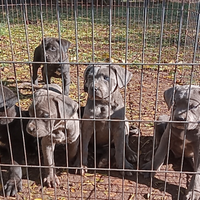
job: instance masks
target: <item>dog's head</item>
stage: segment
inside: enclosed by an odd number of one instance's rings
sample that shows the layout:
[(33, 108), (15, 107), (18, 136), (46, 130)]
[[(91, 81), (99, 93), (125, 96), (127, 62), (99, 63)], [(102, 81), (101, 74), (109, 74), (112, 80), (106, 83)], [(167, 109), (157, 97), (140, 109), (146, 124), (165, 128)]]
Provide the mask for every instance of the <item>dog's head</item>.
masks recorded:
[[(191, 89), (189, 85), (185, 85), (183, 86), (178, 86), (169, 89), (164, 92), (164, 97), (166, 103), (167, 103), (169, 110), (173, 104), (172, 116), (172, 120), (174, 121), (178, 121), (185, 122), (183, 121), (194, 122), (192, 123), (188, 123), (187, 130), (192, 130), (198, 128), (199, 120), (200, 122), (200, 88), (199, 86), (191, 85)], [(185, 126), (184, 123), (173, 123), (172, 126), (179, 129), (184, 129)]]
[(0, 88), (0, 123), (1, 125), (5, 124), (10, 123), (15, 119), (11, 118), (1, 118), (2, 117), (14, 117), (16, 116), (15, 105), (17, 101), (17, 97), (10, 89), (5, 86), (1, 86)]
[(60, 62), (62, 57), (62, 61), (67, 58), (68, 58), (67, 53), (71, 43), (68, 41), (64, 39), (59, 40), (59, 38), (47, 37), (48, 38), (44, 38), (44, 46), (43, 44), (43, 40), (41, 45), (42, 49), (42, 55), (44, 52), (43, 48), (45, 48), (46, 57), (46, 61), (49, 62)]
[(47, 94), (47, 89), (38, 89), (34, 94), (34, 100), (32, 104), (29, 108), (29, 113), (30, 117), (35, 117), (38, 119), (32, 119), (28, 121), (27, 128), (26, 128), (28, 133), (34, 136), (43, 137), (53, 133), (53, 131), (60, 128), (61, 129), (65, 129), (65, 124), (64, 126), (65, 121), (61, 119), (69, 119), (75, 114), (77, 114), (78, 104), (70, 98), (67, 96), (63, 96), (62, 94), (58, 94), (57, 92), (49, 90)]
[(132, 76), (132, 75), (129, 71), (124, 68), (117, 65), (106, 65), (96, 65), (94, 66), (88, 66), (85, 71), (84, 74), (84, 91), (88, 93), (88, 97), (93, 100), (95, 94), (95, 99), (98, 100), (108, 100), (109, 95), (110, 95), (115, 92), (115, 91), (119, 86), (119, 88), (126, 87)]

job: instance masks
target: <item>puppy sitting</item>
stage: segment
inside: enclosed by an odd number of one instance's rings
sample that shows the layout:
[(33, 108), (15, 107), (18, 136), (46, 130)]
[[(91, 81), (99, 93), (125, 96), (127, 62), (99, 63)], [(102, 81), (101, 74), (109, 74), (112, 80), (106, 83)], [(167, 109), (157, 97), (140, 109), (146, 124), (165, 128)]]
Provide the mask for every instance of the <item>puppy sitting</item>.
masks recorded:
[[(78, 108), (78, 104), (67, 96), (64, 96), (60, 87), (51, 84), (45, 86), (41, 89), (37, 90), (34, 94), (34, 100), (32, 104), (29, 109), (29, 113), (31, 117), (37, 117), (37, 119), (33, 119), (29, 120), (27, 127), (27, 132), (33, 136), (38, 137), (42, 137), (41, 143), (45, 166), (53, 166), (54, 162), (53, 155), (56, 143), (68, 143), (68, 155), (69, 161), (73, 162), (78, 150), (79, 144), (79, 133), (80, 135), (78, 116), (77, 110)], [(57, 176), (53, 174), (53, 167), (46, 170), (44, 182), (49, 187), (54, 185), (59, 185), (59, 180)]]
[[(69, 59), (67, 54), (69, 46), (70, 46), (70, 42), (64, 39), (61, 39), (61, 41), (57, 38), (49, 37), (51, 38), (44, 38), (44, 45), (43, 42), (35, 49), (33, 62), (47, 62), (42, 69), (43, 80), (47, 83), (47, 79), (49, 84), (52, 82), (50, 82), (51, 77), (61, 78), (63, 73), (64, 85), (64, 94), (67, 95), (69, 94), (70, 76), (70, 65), (68, 64), (59, 64), (60, 61), (61, 62), (69, 62)], [(38, 75), (37, 77), (38, 70), (41, 65), (40, 63), (33, 63), (32, 68), (33, 66), (33, 82), (34, 84), (38, 84)], [(45, 52), (44, 50), (43, 46), (44, 48), (45, 46)], [(54, 64), (52, 64), (53, 61)]]
[[(119, 88), (125, 87), (130, 80), (132, 76), (130, 72), (121, 67), (117, 65), (111, 65), (110, 67), (107, 65), (96, 65), (94, 66), (88, 66), (84, 73), (84, 90), (88, 93), (88, 97), (86, 105), (84, 111), (82, 125), (82, 139), (83, 161), (83, 167), (85, 167), (85, 170), (81, 171), (82, 175), (86, 171), (88, 152), (88, 148), (89, 142), (93, 143), (94, 139), (92, 137), (94, 133), (94, 123), (93, 118), (98, 119), (95, 121), (96, 141), (95, 141), (98, 146), (102, 146), (109, 143), (109, 131), (110, 133), (111, 141), (113, 141), (115, 147), (115, 151), (116, 167), (122, 169), (123, 167), (123, 159), (124, 145), (125, 147), (126, 156), (125, 161), (125, 168), (132, 169), (133, 167), (129, 161), (134, 162), (136, 161), (136, 153), (131, 150), (128, 144), (129, 128), (129, 123), (122, 120), (126, 120), (125, 113), (124, 101), (119, 91)], [(106, 120), (111, 119), (110, 123)], [(91, 120), (83, 120), (85, 119), (93, 119)]]
[[(0, 147), (6, 148), (9, 153), (9, 159), (12, 164), (16, 165), (23, 164), (25, 160), (25, 156), (29, 153), (36, 153), (36, 144), (33, 142), (34, 138), (26, 132), (26, 126), (28, 121), (27, 116), (29, 118), (28, 111), (21, 111), (21, 116), (19, 106), (15, 106), (17, 99), (16, 95), (8, 88), (2, 85), (0, 88), (0, 143)], [(22, 190), (22, 171), (21, 167), (17, 166), (11, 166), (10, 169), (10, 174), (9, 179), (6, 184), (4, 188), (5, 188), (5, 196), (14, 196), (17, 192)], [(13, 119), (16, 117), (22, 117), (22, 120), (18, 119)], [(25, 139), (25, 145), (23, 140), (23, 136)], [(26, 152), (23, 150), (26, 149)], [(3, 158), (4, 161), (4, 155)]]
[[(195, 172), (200, 172), (200, 146), (200, 128), (199, 124), (200, 118), (200, 87), (192, 85), (193, 86), (184, 85), (186, 86), (178, 86), (169, 89), (164, 92), (164, 98), (167, 105), (169, 109), (173, 106), (172, 113), (170, 121), (175, 121), (177, 122), (168, 123), (165, 126), (164, 122), (160, 123), (160, 131), (166, 126), (163, 132), (158, 135), (162, 135), (160, 141), (157, 151), (156, 151), (153, 165), (153, 169), (156, 170), (160, 168), (164, 161), (167, 153), (168, 145), (168, 141), (170, 138), (170, 149), (176, 157), (181, 157), (184, 150), (184, 158), (192, 158), (193, 162), (193, 167)], [(195, 199), (200, 199), (200, 174), (194, 174), (189, 185), (188, 192), (185, 198), (186, 200)], [(151, 162), (148, 162), (141, 168), (146, 169), (151, 169)], [(167, 119), (167, 116), (163, 116), (159, 119)], [(147, 178), (150, 174), (148, 173), (143, 173)], [(185, 147), (183, 150), (184, 141), (185, 137)], [(172, 100), (174, 94), (174, 103)], [(169, 138), (170, 133), (171, 133), (171, 137)]]

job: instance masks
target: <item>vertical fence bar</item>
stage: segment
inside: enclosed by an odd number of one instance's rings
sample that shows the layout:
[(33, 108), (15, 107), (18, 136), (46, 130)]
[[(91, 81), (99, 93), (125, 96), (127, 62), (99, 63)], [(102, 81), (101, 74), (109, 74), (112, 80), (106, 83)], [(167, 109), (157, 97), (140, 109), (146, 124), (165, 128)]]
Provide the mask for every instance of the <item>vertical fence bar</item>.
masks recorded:
[[(179, 25), (179, 30), (178, 39), (177, 48), (176, 63), (177, 61), (178, 63), (180, 50), (181, 38), (182, 31), (183, 19), (184, 3), (183, 0), (182, 1), (181, 12), (180, 16)], [(182, 173), (181, 174), (180, 172), (179, 177), (179, 184), (178, 191), (177, 200), (180, 198), (181, 181), (181, 179)], [(182, 163), (181, 161), (181, 173), (182, 171), (183, 166), (183, 162)], [(184, 152), (183, 150), (182, 158), (182, 162), (183, 161), (184, 157)], [(185, 137), (184, 140), (183, 149), (185, 148)], [(175, 73), (177, 70), (177, 66), (175, 66)], [(177, 77), (174, 77), (174, 82), (176, 78)], [(175, 85), (175, 82), (174, 83)]]

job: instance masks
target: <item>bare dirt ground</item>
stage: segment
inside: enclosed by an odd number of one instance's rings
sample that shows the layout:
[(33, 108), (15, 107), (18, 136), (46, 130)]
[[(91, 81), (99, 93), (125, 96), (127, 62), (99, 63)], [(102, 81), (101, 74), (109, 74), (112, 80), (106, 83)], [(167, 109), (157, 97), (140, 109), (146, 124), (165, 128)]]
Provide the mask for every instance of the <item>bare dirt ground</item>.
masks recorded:
[[(169, 112), (163, 98), (163, 91), (173, 86), (174, 68), (170, 66), (167, 70), (163, 68), (159, 73), (159, 80), (158, 78), (158, 70), (145, 68), (142, 70), (138, 68), (133, 68), (129, 69), (133, 74), (132, 79), (128, 86), (126, 96), (127, 116), (131, 124), (140, 127), (140, 134), (136, 135), (130, 136), (130, 147), (138, 153), (139, 159), (139, 163), (134, 165), (133, 175), (123, 177), (119, 172), (115, 170), (115, 164), (111, 157), (111, 167), (113, 171), (97, 169), (98, 171), (91, 170), (84, 176), (76, 175), (73, 170), (67, 170), (62, 167), (66, 167), (65, 150), (63, 146), (57, 146), (55, 156), (57, 169), (56, 173), (60, 180), (61, 184), (54, 188), (48, 188), (41, 186), (40, 168), (30, 167), (28, 168), (29, 181), (27, 181), (26, 173), (24, 173), (23, 184), (23, 191), (19, 193), (16, 197), (8, 199), (61, 199), (99, 199), (128, 200), (139, 199), (139, 200), (152, 198), (153, 199), (177, 199), (178, 195), (182, 198), (186, 191), (188, 179), (191, 178), (184, 173), (177, 173), (180, 169), (180, 160), (175, 158), (171, 155), (168, 165), (163, 165), (161, 169), (152, 179), (144, 179), (142, 175), (136, 169), (144, 163), (144, 156), (148, 151), (152, 149), (154, 119), (161, 114), (165, 114)], [(177, 70), (176, 83), (181, 84), (189, 83), (190, 77), (190, 69), (186, 68), (181, 70)], [(71, 71), (72, 82), (70, 96), (77, 101), (77, 68), (73, 67)], [(83, 91), (83, 73), (85, 66), (80, 66), (79, 70), (80, 100), (81, 105), (85, 104), (86, 95)], [(89, 154), (89, 167), (94, 167), (93, 154)], [(185, 161), (184, 170), (191, 171), (189, 164)], [(35, 155), (29, 158), (34, 164)], [(168, 166), (168, 173), (162, 173)], [(7, 171), (3, 171), (4, 176), (7, 177)], [(142, 120), (140, 123), (136, 120)], [(155, 103), (157, 99), (157, 106)], [(138, 151), (139, 144), (139, 153)]]

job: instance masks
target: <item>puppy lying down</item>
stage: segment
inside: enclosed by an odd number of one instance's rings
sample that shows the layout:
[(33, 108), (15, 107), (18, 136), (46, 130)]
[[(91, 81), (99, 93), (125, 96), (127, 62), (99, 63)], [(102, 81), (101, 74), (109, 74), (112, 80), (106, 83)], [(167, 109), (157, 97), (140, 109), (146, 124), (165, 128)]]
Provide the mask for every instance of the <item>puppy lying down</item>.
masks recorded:
[[(8, 87), (4, 86), (0, 86), (0, 147), (6, 149), (9, 154), (9, 159), (4, 154), (0, 162), (6, 164), (8, 162), (14, 165), (10, 167), (9, 179), (6, 183), (4, 187), (5, 191), (5, 196), (14, 196), (17, 192), (22, 190), (22, 170), (20, 166), (17, 166), (25, 163), (25, 159), (27, 158), (27, 154), (31, 154), (36, 153), (36, 144), (33, 137), (26, 132), (26, 127), (28, 120), (29, 114), (28, 116), (28, 111), (20, 111), (19, 107), (15, 105), (17, 101), (17, 97)], [(22, 117), (22, 119), (18, 119), (14, 117)]]
[[(69, 161), (73, 162), (77, 153), (79, 145), (79, 137), (80, 131), (77, 111), (78, 107), (77, 103), (67, 96), (61, 94), (62, 91), (60, 87), (54, 84), (49, 84), (38, 90), (34, 94), (34, 99), (32, 104), (29, 108), (30, 117), (36, 117), (36, 119), (30, 119), (27, 126), (27, 132), (33, 136), (42, 138), (41, 142), (44, 161), (44, 166), (54, 166), (54, 162), (53, 155), (56, 143), (67, 143), (68, 149), (68, 155)], [(54, 184), (59, 185), (59, 181), (58, 177), (54, 173), (54, 169), (49, 167), (46, 171), (44, 181), (45, 184), (50, 187), (54, 185)]]

